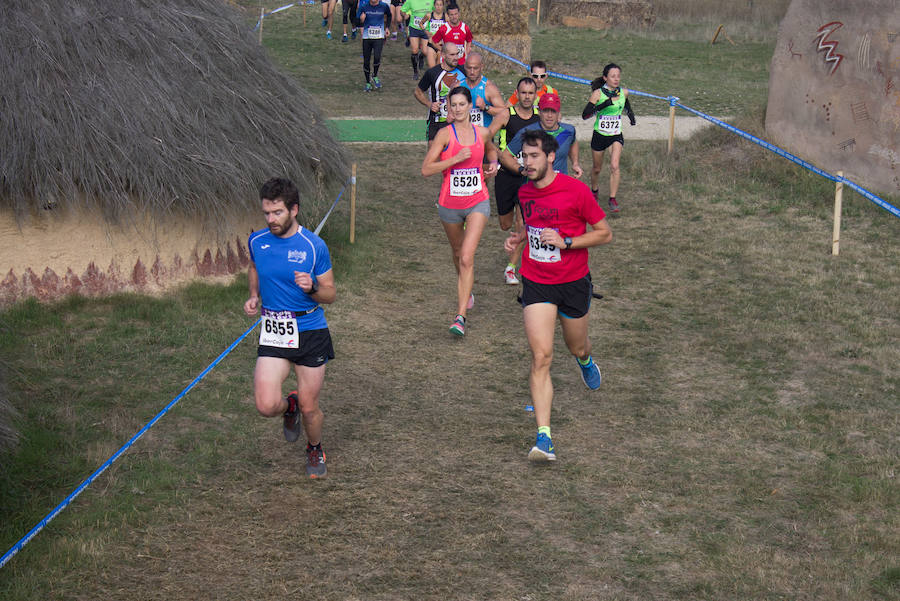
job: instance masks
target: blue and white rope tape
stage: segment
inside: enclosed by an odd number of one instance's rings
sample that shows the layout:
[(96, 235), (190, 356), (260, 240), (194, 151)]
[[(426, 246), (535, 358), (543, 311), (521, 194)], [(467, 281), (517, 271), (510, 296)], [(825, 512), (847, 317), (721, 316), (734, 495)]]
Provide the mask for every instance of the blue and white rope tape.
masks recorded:
[[(674, 96), (664, 97), (636, 90), (629, 89), (629, 93), (637, 96), (651, 98), (668, 102), (670, 106), (681, 108), (746, 139), (831, 181), (840, 182), (883, 209), (900, 218), (900, 210), (881, 198), (850, 180), (846, 178), (833, 175), (790, 153), (770, 143), (716, 118), (681, 104), (678, 97)], [(512, 62), (528, 70), (528, 65), (502, 52), (478, 42), (472, 42), (476, 46)], [(548, 71), (548, 75), (552, 77), (586, 85), (590, 85), (590, 81), (585, 79), (559, 73)]]

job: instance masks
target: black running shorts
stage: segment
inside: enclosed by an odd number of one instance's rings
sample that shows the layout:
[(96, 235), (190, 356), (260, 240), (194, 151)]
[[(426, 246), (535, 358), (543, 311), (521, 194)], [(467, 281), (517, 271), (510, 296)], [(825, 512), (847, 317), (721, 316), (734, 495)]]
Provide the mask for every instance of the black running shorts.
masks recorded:
[(520, 276), (523, 284), (522, 297), (522, 306), (539, 303), (548, 303), (556, 305), (560, 314), (565, 318), (576, 319), (584, 316), (589, 312), (592, 296), (592, 286), (590, 273), (584, 277), (576, 281), (560, 284), (542, 284), (531, 281), (524, 277)]
[(604, 151), (614, 143), (618, 142), (624, 146), (624, 139), (622, 133), (612, 136), (603, 135), (595, 131), (594, 130), (591, 141), (591, 150), (600, 152)]
[(273, 357), (286, 359), (297, 365), (308, 367), (317, 367), (322, 366), (334, 357), (334, 353), (331, 336), (328, 328), (300, 331), (299, 336), (299, 348), (295, 349), (258, 345), (258, 357)]
[(495, 177), (495, 194), (497, 210), (498, 215), (505, 215), (515, 210), (518, 203), (518, 189), (525, 183), (526, 179), (520, 175), (511, 173), (505, 169), (501, 168)]

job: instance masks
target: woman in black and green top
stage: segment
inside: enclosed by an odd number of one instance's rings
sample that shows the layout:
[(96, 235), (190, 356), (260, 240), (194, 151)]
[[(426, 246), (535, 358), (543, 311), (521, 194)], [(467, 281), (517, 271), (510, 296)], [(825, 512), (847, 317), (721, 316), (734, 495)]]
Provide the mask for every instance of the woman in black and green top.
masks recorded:
[[(442, 25), (446, 23), (445, 12), (445, 4), (443, 0), (434, 0), (433, 8), (425, 23), (425, 29), (430, 39)], [(427, 62), (429, 68), (433, 67), (438, 64), (440, 57), (440, 49), (430, 41), (425, 45), (424, 52)]]
[(610, 168), (609, 205), (611, 212), (619, 212), (619, 207), (616, 196), (620, 180), (619, 162), (624, 143), (622, 132), (622, 117), (623, 111), (628, 117), (631, 125), (635, 125), (635, 117), (628, 100), (628, 90), (620, 87), (621, 70), (618, 65), (609, 64), (604, 67), (603, 74), (591, 83), (592, 93), (582, 115), (585, 120), (596, 114), (591, 146), (593, 162), (590, 180), (592, 191), (596, 197), (599, 192), (599, 177), (606, 149), (610, 148)]

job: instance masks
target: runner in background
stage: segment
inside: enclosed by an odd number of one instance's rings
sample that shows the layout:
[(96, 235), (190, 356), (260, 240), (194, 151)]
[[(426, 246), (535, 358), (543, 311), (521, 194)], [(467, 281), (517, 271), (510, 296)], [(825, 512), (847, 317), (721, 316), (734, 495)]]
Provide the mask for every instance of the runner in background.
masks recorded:
[[(508, 142), (512, 140), (518, 131), (530, 124), (539, 122), (538, 109), (534, 106), (536, 87), (533, 79), (529, 77), (522, 77), (517, 84), (517, 104), (496, 115), (492, 124), (492, 129), (499, 129), (499, 149), (501, 153), (506, 150)], [(503, 167), (499, 170), (495, 182), (495, 195), (500, 227), (505, 231), (510, 229), (516, 221), (516, 208), (518, 204), (518, 189), (525, 181), (523, 176), (524, 170), (521, 166), (520, 157), (516, 156), (518, 166), (513, 170)], [(521, 249), (506, 250), (508, 257), (508, 264), (504, 271), (505, 282), (510, 285), (516, 285), (520, 282), (516, 276), (516, 264), (521, 254)]]
[[(548, 76), (545, 62), (540, 60), (534, 60), (530, 66), (530, 74), (537, 87), (536, 98), (539, 100), (545, 93), (554, 93), (558, 94), (558, 90), (548, 85), (547, 80)], [(517, 103), (518, 99), (516, 91), (514, 91), (507, 101), (507, 106), (511, 106)]]
[(623, 112), (627, 115), (632, 126), (636, 123), (635, 116), (628, 100), (628, 90), (620, 87), (621, 70), (618, 65), (610, 63), (604, 67), (602, 76), (595, 79), (591, 84), (592, 92), (582, 116), (585, 120), (596, 114), (591, 144), (593, 162), (590, 179), (591, 190), (597, 197), (599, 193), (599, 175), (602, 169), (605, 150), (610, 149), (610, 173), (608, 202), (611, 212), (619, 213), (619, 206), (616, 196), (620, 181), (620, 159), (624, 144), (622, 132), (622, 116)]
[(429, 68), (422, 77), (414, 90), (414, 96), (418, 102), (429, 109), (427, 124), (426, 138), (429, 142), (434, 139), (437, 132), (447, 124), (447, 98), (451, 90), (459, 85), (465, 78), (465, 74), (457, 68), (458, 47), (449, 41), (441, 47), (442, 59), (439, 65)]
[(486, 128), (471, 123), (472, 96), (468, 89), (458, 85), (448, 96), (448, 126), (438, 131), (426, 154), (421, 171), (424, 177), (444, 173), (438, 204), (438, 214), (451, 247), (454, 266), (457, 273), (457, 314), (450, 327), (450, 332), (460, 337), (466, 334), (467, 310), (473, 308), (474, 259), (478, 244), (490, 214), (490, 202), (485, 178), (495, 175), (497, 167), (497, 149), (490, 140), (490, 134)]
[(496, 133), (496, 129), (491, 129), (493, 116), (506, 112), (504, 102), (497, 86), (483, 76), (483, 56), (475, 51), (468, 55), (465, 65), (465, 71), (466, 77), (461, 84), (472, 92), (473, 104), (471, 115), (472, 124), (488, 127), (492, 138)]
[(332, 32), (333, 14), (336, 8), (337, 0), (321, 0), (322, 12), (323, 19), (322, 20), (322, 27), (327, 27), (326, 36), (327, 39), (332, 39)]
[[(342, 20), (343, 28), (342, 43), (348, 43), (349, 39), (355, 40), (357, 35), (357, 23), (355, 15), (356, 15), (358, 8), (358, 0), (342, 0)], [(348, 39), (348, 21), (350, 22), (351, 30), (350, 36)]]
[(433, 42), (433, 36), (446, 22), (444, 7), (444, 0), (434, 0), (434, 6), (426, 21), (426, 31), (430, 38), (424, 50), (427, 64), (429, 68), (436, 66), (440, 58), (441, 46)]
[(459, 7), (454, 0), (450, 0), (446, 9), (447, 22), (432, 36), (432, 42), (436, 44), (442, 44), (446, 42), (452, 42), (460, 46), (461, 54), (458, 59), (460, 65), (464, 65), (466, 57), (470, 49), (473, 38), (471, 30), (465, 23), (460, 20), (460, 11)]
[(434, 6), (434, 0), (406, 0), (400, 10), (409, 17), (407, 33), (407, 44), (410, 48), (410, 56), (413, 73), (413, 79), (419, 80), (419, 74), (424, 65), (425, 59), (424, 53), (428, 40), (428, 34), (425, 30), (425, 23)]
[(528, 131), (540, 129), (552, 136), (556, 141), (558, 146), (552, 168), (559, 173), (569, 175), (568, 162), (572, 162), (572, 171), (575, 178), (579, 178), (584, 174), (579, 162), (579, 148), (574, 125), (560, 122), (561, 102), (559, 96), (554, 92), (543, 95), (538, 102), (539, 116), (539, 122), (530, 124), (519, 130), (499, 156), (501, 165), (510, 171), (517, 170), (519, 166), (517, 159), (522, 150), (524, 135)]
[(391, 26), (392, 32), (390, 36), (391, 41), (398, 41), (398, 33), (403, 32), (404, 18), (401, 10), (401, 6), (404, 0), (384, 0), (389, 2), (390, 6), (391, 20)]
[[(366, 82), (364, 91), (369, 92), (382, 87), (378, 75), (386, 32), (386, 28), (390, 21), (390, 6), (379, 0), (369, 0), (360, 4), (357, 14), (357, 21), (362, 31), (363, 69)], [(374, 65), (369, 65), (374, 57)]]

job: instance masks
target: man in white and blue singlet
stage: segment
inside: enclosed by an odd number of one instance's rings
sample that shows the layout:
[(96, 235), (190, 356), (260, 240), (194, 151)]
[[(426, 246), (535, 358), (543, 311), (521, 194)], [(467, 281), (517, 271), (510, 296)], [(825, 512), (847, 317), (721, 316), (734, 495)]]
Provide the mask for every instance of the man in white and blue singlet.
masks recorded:
[[(262, 319), (254, 382), (255, 402), (259, 413), (267, 417), (284, 416), (284, 437), (290, 442), (297, 441), (302, 426), (307, 438), (307, 474), (311, 479), (326, 476), (325, 454), (320, 445), (324, 416), (319, 406), (319, 395), (324, 381), (325, 365), (334, 355), (331, 337), (321, 304), (332, 304), (337, 296), (329, 252), (323, 240), (298, 224), (299, 192), (290, 179), (274, 178), (263, 184), (260, 192), (261, 206), (268, 228), (251, 233), (248, 243), (251, 261), (248, 274), (250, 296), (243, 306), (246, 315), (255, 316), (262, 307)], [(283, 398), (282, 387), (292, 367), (297, 377), (298, 389)]]

